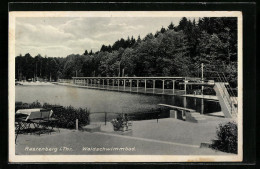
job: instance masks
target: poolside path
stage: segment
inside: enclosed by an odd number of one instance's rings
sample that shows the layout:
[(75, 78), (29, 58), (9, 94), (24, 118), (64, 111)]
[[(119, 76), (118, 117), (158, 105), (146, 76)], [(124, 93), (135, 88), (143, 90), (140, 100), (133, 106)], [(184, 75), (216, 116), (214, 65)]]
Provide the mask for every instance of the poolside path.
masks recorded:
[[(220, 122), (224, 122), (222, 117), (218, 119), (215, 117), (208, 117), (209, 122), (199, 124), (187, 122), (175, 119), (159, 119), (158, 123), (154, 120), (134, 121), (133, 128), (133, 133), (130, 135), (120, 135), (113, 132), (96, 132), (92, 133), (72, 130), (62, 129), (60, 133), (55, 132), (50, 135), (46, 134), (40, 135), (36, 135), (24, 134), (18, 137), (16, 148), (16, 154), (30, 154), (34, 155), (39, 154), (46, 154), (55, 155), (59, 154), (98, 155), (104, 154), (139, 155), (222, 155), (227, 153), (214, 151), (208, 148), (199, 148), (201, 142), (206, 142), (214, 139), (216, 127)], [(48, 151), (28, 151), (28, 148), (57, 148), (58, 152)], [(132, 150), (130, 151), (120, 151), (116, 148), (127, 148)], [(97, 148), (102, 148), (98, 152)], [(60, 151), (60, 149), (65, 149), (65, 151)], [(109, 125), (105, 126), (109, 128)]]

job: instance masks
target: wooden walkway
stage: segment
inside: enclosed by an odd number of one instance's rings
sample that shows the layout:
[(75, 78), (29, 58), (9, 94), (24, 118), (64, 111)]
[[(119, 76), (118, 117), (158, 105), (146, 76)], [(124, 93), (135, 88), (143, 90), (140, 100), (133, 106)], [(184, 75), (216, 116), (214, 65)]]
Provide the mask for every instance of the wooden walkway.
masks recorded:
[(165, 95), (183, 95), (185, 94), (185, 90), (183, 90), (175, 89), (173, 94), (173, 92), (172, 89), (164, 89), (164, 90), (160, 88), (146, 88), (146, 91), (144, 87), (132, 87), (130, 88), (129, 86), (123, 87), (125, 86), (116, 86), (104, 85), (99, 86), (99, 85), (86, 86), (78, 85), (70, 83), (55, 83), (53, 84), (68, 86), (83, 88), (95, 89), (100, 90), (114, 91), (130, 93), (148, 94)]

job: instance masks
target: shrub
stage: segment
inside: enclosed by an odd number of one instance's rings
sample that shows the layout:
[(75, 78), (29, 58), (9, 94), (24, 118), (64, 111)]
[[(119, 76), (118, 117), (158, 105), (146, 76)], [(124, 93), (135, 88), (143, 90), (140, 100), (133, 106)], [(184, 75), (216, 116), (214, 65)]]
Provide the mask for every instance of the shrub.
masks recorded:
[(224, 152), (233, 153), (237, 154), (237, 140), (238, 142), (237, 133), (237, 124), (234, 122), (228, 122), (228, 123), (224, 125), (222, 124), (219, 125), (216, 132), (217, 136), (217, 140), (213, 140), (213, 142), (211, 146), (214, 149), (219, 150)]
[(42, 107), (49, 109), (48, 108), (53, 110), (53, 114), (52, 117), (58, 119), (57, 126), (61, 128), (71, 128), (69, 129), (75, 128), (76, 124), (76, 119), (78, 119), (78, 123), (80, 129), (82, 127), (85, 125), (89, 124), (89, 111), (87, 108), (83, 109), (84, 108), (79, 108), (77, 109), (71, 106), (65, 107), (64, 107), (57, 105), (52, 105), (46, 104)]
[(27, 104), (29, 108), (41, 108), (42, 107), (41, 103), (37, 100), (36, 101), (30, 104), (25, 103), (22, 105), (26, 105)]
[(127, 115), (119, 114), (115, 120), (114, 118), (111, 122), (113, 126), (115, 131), (117, 131), (126, 126), (127, 125), (128, 119)]

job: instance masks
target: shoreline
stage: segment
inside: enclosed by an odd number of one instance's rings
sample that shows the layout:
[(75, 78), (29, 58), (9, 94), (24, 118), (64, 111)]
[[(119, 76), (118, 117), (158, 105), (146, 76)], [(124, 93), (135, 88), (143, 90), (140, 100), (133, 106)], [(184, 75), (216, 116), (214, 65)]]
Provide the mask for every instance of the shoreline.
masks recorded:
[(40, 81), (34, 82), (24, 82), (19, 81), (15, 82), (15, 84), (23, 86), (32, 86), (47, 85), (54, 85), (53, 82), (38, 82)]

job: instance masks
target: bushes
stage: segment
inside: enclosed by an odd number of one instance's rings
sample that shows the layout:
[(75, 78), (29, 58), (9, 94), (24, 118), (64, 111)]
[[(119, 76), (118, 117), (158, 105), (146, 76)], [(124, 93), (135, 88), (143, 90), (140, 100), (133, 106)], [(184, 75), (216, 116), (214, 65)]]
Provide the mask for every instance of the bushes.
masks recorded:
[(87, 108), (83, 109), (84, 108), (78, 108), (78, 109), (71, 106), (65, 107), (58, 105), (54, 105), (46, 103), (43, 104), (43, 105), (39, 102), (37, 101), (29, 104), (28, 105), (27, 103), (28, 107), (20, 107), (19, 105), (19, 109), (28, 108), (38, 108), (51, 109), (53, 110), (53, 114), (52, 117), (58, 119), (56, 126), (60, 128), (67, 128), (71, 129), (76, 127), (76, 119), (78, 119), (78, 122), (79, 128), (85, 125), (89, 124), (89, 111)]
[(216, 132), (217, 136), (217, 140), (213, 140), (213, 142), (211, 146), (214, 149), (219, 150), (224, 152), (233, 153), (237, 154), (237, 140), (238, 142), (237, 133), (237, 124), (234, 122), (228, 122), (228, 123), (224, 125), (222, 124), (219, 125)]
[(53, 117), (57, 119), (58, 119), (58, 121), (57, 125), (62, 128), (75, 128), (76, 124), (76, 119), (78, 119), (78, 122), (79, 128), (85, 125), (89, 124), (89, 113), (88, 109), (84, 109), (80, 108), (77, 109), (72, 107), (73, 106), (65, 107), (58, 107), (54, 106), (56, 107), (52, 107), (53, 113), (54, 111)]
[(38, 99), (37, 101), (30, 104), (24, 103), (26, 105), (27, 104), (29, 108), (32, 108), (30, 109), (35, 108), (41, 108), (42, 106), (40, 102), (38, 102)]
[(128, 126), (127, 125), (128, 120), (129, 120), (127, 115), (121, 114), (119, 114), (115, 120), (114, 118), (111, 122), (113, 126), (115, 131), (117, 131), (124, 127)]

